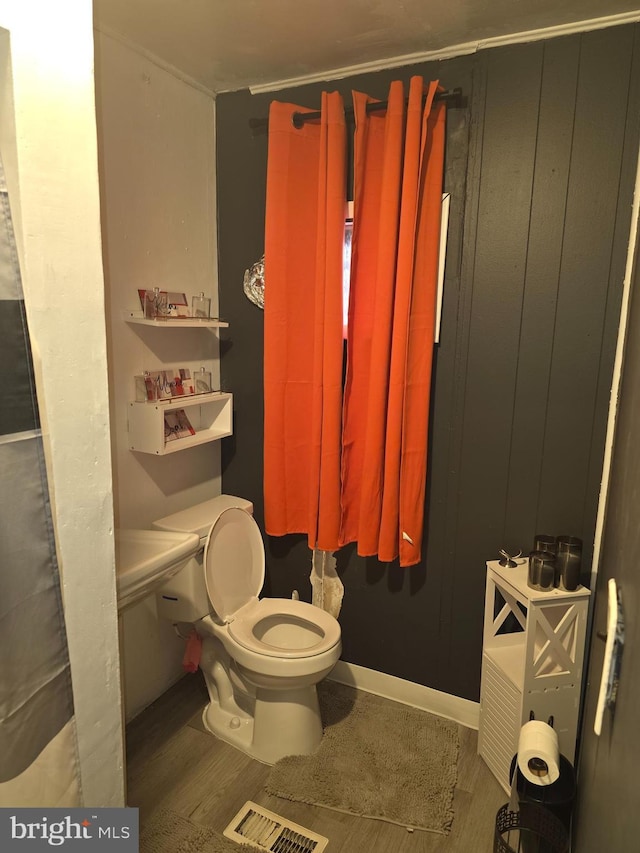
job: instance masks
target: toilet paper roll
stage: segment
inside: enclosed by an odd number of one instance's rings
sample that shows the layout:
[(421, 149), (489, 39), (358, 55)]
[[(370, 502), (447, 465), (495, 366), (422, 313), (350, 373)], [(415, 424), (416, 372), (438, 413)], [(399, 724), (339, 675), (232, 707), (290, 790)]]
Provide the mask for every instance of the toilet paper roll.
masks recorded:
[(519, 737), (517, 757), (518, 768), (527, 781), (538, 786), (544, 786), (552, 784), (559, 778), (560, 769), (558, 737), (553, 728), (542, 721), (531, 720), (522, 726)]

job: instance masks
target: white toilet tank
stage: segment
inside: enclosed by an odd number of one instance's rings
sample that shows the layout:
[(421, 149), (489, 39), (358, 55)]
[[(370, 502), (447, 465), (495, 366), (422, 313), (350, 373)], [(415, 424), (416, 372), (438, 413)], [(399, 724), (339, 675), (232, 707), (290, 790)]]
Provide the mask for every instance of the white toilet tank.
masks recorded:
[(200, 536), (200, 548), (196, 555), (190, 559), (182, 569), (157, 591), (156, 598), (158, 615), (172, 622), (195, 622), (209, 614), (212, 609), (207, 593), (203, 568), (203, 550), (210, 531), (213, 525), (223, 511), (230, 508), (240, 508), (253, 514), (253, 504), (246, 499), (230, 495), (221, 495), (155, 521), (151, 525), (156, 530), (196, 533)]

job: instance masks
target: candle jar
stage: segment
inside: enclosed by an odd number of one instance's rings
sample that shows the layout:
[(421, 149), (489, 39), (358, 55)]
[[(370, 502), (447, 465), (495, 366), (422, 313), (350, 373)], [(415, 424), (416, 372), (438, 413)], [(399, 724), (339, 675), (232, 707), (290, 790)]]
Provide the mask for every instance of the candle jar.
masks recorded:
[(156, 301), (156, 318), (162, 319), (166, 320), (169, 315), (168, 293), (164, 291), (158, 291)]
[(146, 290), (144, 300), (144, 317), (147, 319), (165, 319), (168, 315), (168, 310), (167, 293), (156, 287), (151, 290)]
[(159, 288), (145, 290), (144, 305), (144, 317), (147, 319), (155, 319), (157, 316), (157, 307), (159, 296)]
[(582, 542), (579, 538), (570, 536), (558, 536), (556, 541), (557, 545), (556, 562), (556, 585), (561, 589), (568, 591), (573, 591), (577, 589), (579, 582), (581, 566)]
[(529, 566), (527, 582), (529, 587), (542, 591), (553, 589), (554, 585), (555, 571), (555, 558), (553, 553), (546, 551), (533, 551), (529, 557)]
[(194, 373), (195, 385), (196, 393), (208, 393), (212, 391), (211, 382), (211, 372), (206, 370), (205, 367), (200, 367), (202, 368)]
[(210, 315), (210, 309), (211, 299), (205, 297), (203, 292), (196, 296), (192, 297), (192, 315), (194, 318), (209, 319)]
[(556, 539), (554, 536), (542, 534), (535, 535), (533, 551), (545, 551), (554, 554), (556, 553)]

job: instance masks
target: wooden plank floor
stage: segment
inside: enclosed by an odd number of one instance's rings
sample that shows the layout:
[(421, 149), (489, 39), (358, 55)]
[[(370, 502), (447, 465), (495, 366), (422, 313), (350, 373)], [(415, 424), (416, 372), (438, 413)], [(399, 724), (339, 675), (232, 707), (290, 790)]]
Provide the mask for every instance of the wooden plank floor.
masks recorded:
[(248, 799), (329, 838), (330, 853), (351, 853), (358, 850), (379, 853), (492, 853), (495, 812), (508, 799), (477, 753), (477, 732), (460, 727), (460, 752), (457, 785), (454, 798), (455, 816), (451, 833), (447, 836), (419, 831), (409, 832), (404, 828), (376, 820), (365, 819), (267, 795), (263, 788), (270, 769), (193, 725), (194, 716), (207, 702), (205, 683), (200, 673), (184, 678), (127, 726), (128, 805), (139, 808), (142, 830), (155, 809), (170, 809), (195, 822), (221, 832)]

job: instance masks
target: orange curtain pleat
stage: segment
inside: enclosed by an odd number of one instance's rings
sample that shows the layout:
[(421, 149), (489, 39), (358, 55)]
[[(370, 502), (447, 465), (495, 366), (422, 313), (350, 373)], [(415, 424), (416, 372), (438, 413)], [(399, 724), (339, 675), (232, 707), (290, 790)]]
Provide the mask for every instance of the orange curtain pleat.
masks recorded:
[(342, 386), (342, 259), (344, 232), (346, 168), (346, 131), (342, 98), (338, 93), (322, 93), (322, 121), (294, 128), (293, 113), (310, 111), (298, 106), (273, 102), (270, 109), (265, 236), (264, 415), (264, 475), (265, 527), (268, 534), (307, 533), (310, 548), (337, 549), (340, 517), (340, 463)]
[(402, 84), (398, 81), (391, 84), (387, 113), (366, 115), (366, 107), (373, 99), (360, 93), (354, 93), (355, 134), (354, 147), (354, 218), (347, 353), (348, 357), (344, 408), (342, 488), (343, 509), (341, 544), (358, 541), (358, 553), (364, 556), (376, 555), (381, 512), (385, 422), (388, 390), (388, 366), (391, 344), (399, 203), (398, 187), (402, 164), (402, 139), (404, 115), (404, 98)]
[(410, 81), (409, 100), (405, 113), (403, 85), (398, 81), (391, 84), (386, 112), (366, 115), (367, 96), (354, 92), (356, 127), (354, 147), (354, 222), (348, 340), (348, 357), (344, 396), (341, 544), (357, 541), (360, 556), (376, 555), (385, 562), (400, 556), (400, 565), (408, 566), (420, 561), (426, 472), (429, 401), (437, 280), (444, 142), (444, 106), (432, 107), (437, 84), (432, 82), (423, 108), (423, 78), (415, 77)]
[[(423, 118), (423, 150), (419, 189), (420, 197), (415, 243), (416, 251), (409, 330), (403, 418), (402, 450), (400, 480), (400, 526), (399, 553), (401, 566), (409, 566), (420, 562), (423, 531), (427, 462), (427, 445), (439, 259), (446, 120), (446, 105), (437, 102)], [(435, 84), (431, 85), (430, 96), (435, 95)]]

